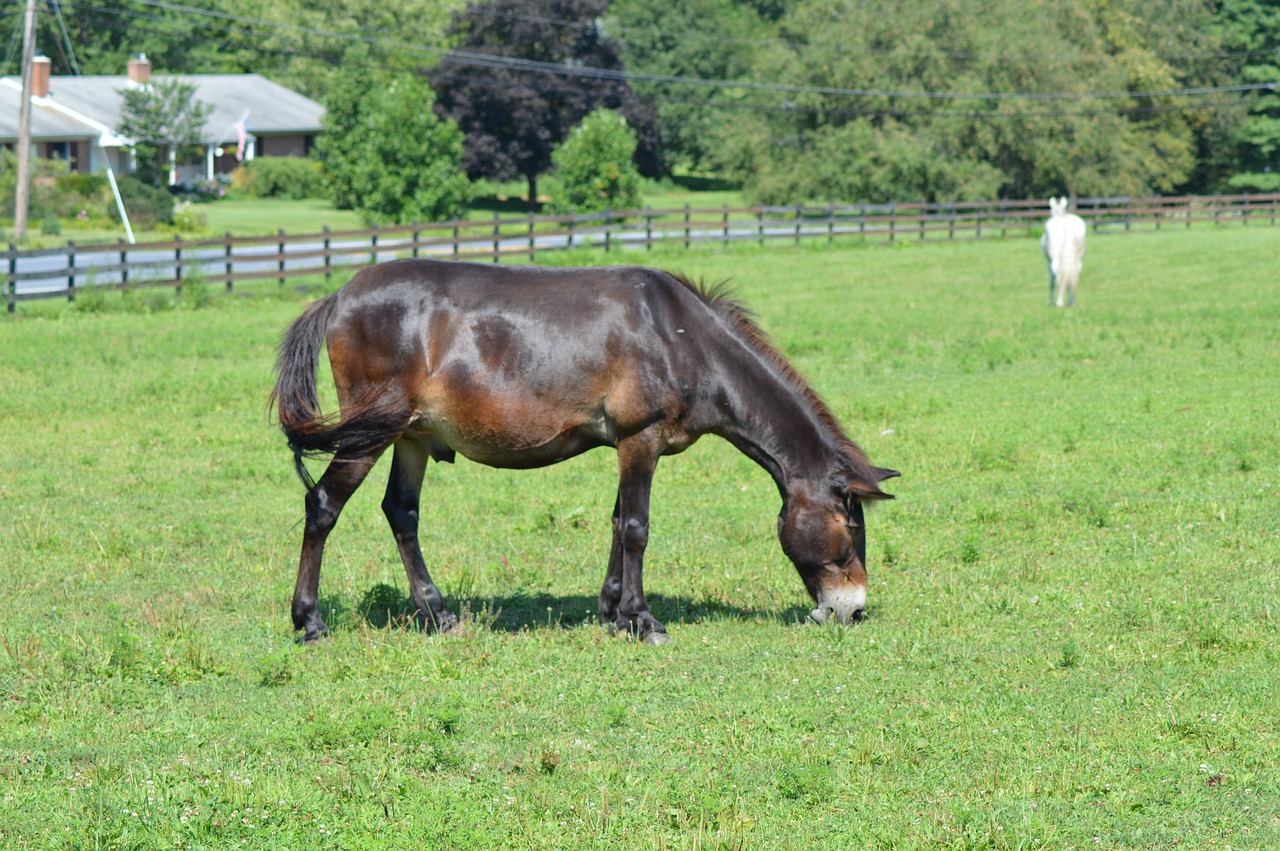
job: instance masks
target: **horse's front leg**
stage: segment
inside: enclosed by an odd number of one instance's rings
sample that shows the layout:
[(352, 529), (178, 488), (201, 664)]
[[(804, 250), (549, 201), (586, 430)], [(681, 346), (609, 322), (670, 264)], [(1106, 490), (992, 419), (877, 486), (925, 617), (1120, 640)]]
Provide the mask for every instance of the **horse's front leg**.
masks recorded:
[(604, 623), (613, 624), (616, 617), (622, 594), (623, 552), (621, 531), (622, 527), (619, 522), (621, 494), (615, 500), (611, 524), (611, 546), (609, 560), (603, 585), (599, 598), (599, 611), (601, 619)]
[(601, 616), (613, 627), (650, 644), (663, 644), (669, 641), (665, 628), (650, 612), (643, 592), (643, 560), (649, 533), (649, 503), (652, 481), (659, 454), (656, 436), (642, 433), (619, 442), (618, 449), (620, 473), (619, 486), (613, 521), (613, 537), (609, 566), (600, 597)]

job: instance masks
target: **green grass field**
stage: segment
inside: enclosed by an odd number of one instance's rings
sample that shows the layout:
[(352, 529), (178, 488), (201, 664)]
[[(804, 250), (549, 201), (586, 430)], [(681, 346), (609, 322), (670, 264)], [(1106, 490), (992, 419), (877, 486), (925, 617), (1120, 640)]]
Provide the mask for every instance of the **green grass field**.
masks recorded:
[(876, 463), (903, 471), (868, 521), (871, 593), (868, 619), (848, 628), (804, 624), (809, 599), (775, 539), (778, 493), (764, 472), (712, 437), (658, 467), (645, 587), (675, 643), (657, 649), (610, 637), (592, 615), (607, 556), (615, 456), (603, 450), (544, 471), (493, 471), (465, 461), (430, 468), (424, 493), (423, 538), (434, 575), (465, 624), (445, 637), (405, 628), (405, 577), (379, 509), (386, 460), (352, 502), (331, 539), (320, 594), (333, 636), (309, 648), (295, 644), (289, 614), (304, 495), (265, 408), (276, 340), (303, 300), (216, 296), (203, 310), (150, 302), (137, 312), (86, 312), (51, 303), (0, 322), (0, 600), (0, 846), (89, 848), (1257, 848), (1280, 848), (1279, 442), (1280, 303), (1274, 285), (1279, 230), (1253, 227), (1093, 238), (1075, 311), (1049, 310), (1044, 266), (1035, 240), (636, 255), (647, 262), (711, 278), (727, 277)]

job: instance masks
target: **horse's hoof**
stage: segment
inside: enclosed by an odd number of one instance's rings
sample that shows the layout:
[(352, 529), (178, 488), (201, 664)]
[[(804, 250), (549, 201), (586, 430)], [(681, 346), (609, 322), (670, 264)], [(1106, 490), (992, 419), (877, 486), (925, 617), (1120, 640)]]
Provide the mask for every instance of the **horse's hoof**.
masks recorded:
[(327, 630), (321, 631), (308, 631), (299, 639), (299, 643), (304, 646), (313, 644), (317, 642), (321, 639), (327, 637)]
[(643, 639), (643, 643), (653, 646), (659, 646), (671, 643), (671, 640), (668, 634), (664, 632), (652, 631)]
[(445, 612), (442, 616), (432, 622), (430, 631), (443, 634), (452, 630), (459, 622), (458, 617), (450, 612)]

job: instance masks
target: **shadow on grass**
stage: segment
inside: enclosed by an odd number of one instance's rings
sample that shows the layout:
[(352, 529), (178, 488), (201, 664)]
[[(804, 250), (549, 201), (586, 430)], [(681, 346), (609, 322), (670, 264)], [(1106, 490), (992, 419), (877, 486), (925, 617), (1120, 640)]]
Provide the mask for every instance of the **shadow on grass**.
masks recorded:
[(736, 191), (742, 188), (740, 183), (715, 177), (687, 175), (672, 176), (671, 181), (684, 190), (709, 192), (718, 191)]
[[(490, 196), (475, 197), (468, 205), (471, 212), (510, 214), (526, 214), (530, 212), (527, 196)], [(538, 200), (532, 213), (539, 214), (543, 212), (544, 204)]]
[[(446, 597), (446, 603), (451, 611), (473, 617), (491, 629), (513, 633), (528, 629), (571, 627), (587, 624), (600, 624), (597, 598), (593, 596), (513, 593), (489, 598), (463, 597)], [(657, 594), (647, 595), (651, 611), (663, 624), (687, 624), (724, 620), (743, 621), (776, 620), (788, 623), (802, 621), (807, 617), (808, 607), (794, 606), (776, 610), (764, 610), (741, 607), (715, 600), (689, 600)], [(390, 585), (378, 583), (366, 591), (355, 611), (350, 613), (331, 597), (322, 600), (322, 613), (328, 618), (331, 611), (334, 616), (330, 623), (337, 623), (351, 615), (380, 630), (394, 624), (420, 624), (416, 610), (409, 595)]]

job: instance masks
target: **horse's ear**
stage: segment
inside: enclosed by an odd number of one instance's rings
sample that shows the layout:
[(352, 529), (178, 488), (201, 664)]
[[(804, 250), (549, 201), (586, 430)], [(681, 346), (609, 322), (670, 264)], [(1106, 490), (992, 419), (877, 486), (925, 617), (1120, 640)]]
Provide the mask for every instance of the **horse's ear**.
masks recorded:
[(901, 475), (898, 471), (882, 468), (872, 467), (871, 471), (875, 480), (851, 479), (847, 482), (842, 490), (845, 501), (856, 500), (860, 501), (894, 499), (894, 495), (883, 492), (878, 486), (878, 482)]

